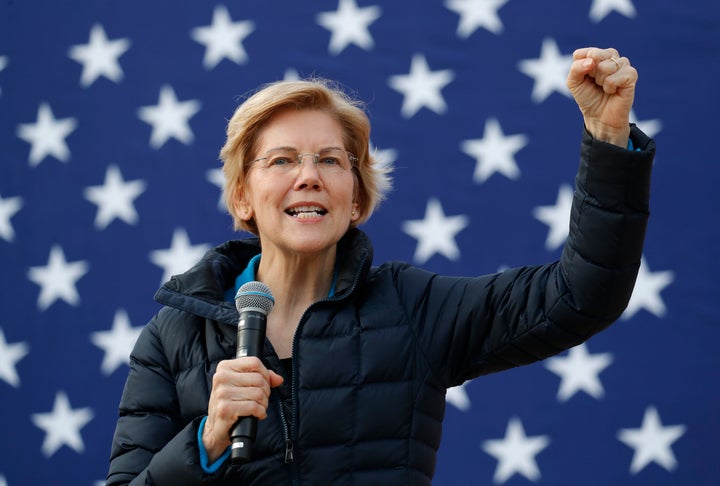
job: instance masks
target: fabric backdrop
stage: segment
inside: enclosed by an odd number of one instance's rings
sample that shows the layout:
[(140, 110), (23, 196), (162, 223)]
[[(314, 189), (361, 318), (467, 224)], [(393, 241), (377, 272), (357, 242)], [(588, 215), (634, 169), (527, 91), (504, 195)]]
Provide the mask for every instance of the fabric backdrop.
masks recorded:
[(639, 280), (628, 309), (616, 325), (585, 344), (544, 362), (476, 380), (450, 391), (436, 485), (695, 485), (720, 484), (716, 449), (720, 432), (719, 343), (720, 333), (717, 128), (720, 7), (716, 1), (654, 0), (476, 0), (412, 1), (348, 0), (231, 2), (6, 0), (0, 6), (0, 422), (0, 485), (102, 483), (130, 350), (140, 329), (158, 309), (151, 296), (162, 282), (192, 265), (208, 247), (238, 236), (219, 200), (222, 179), (218, 157), (227, 120), (244, 96), (260, 84), (280, 79), (316, 75), (337, 80), (366, 102), (373, 125), (372, 142), (381, 161), (395, 167), (395, 190), (365, 227), (376, 245), (375, 262), (400, 259), (446, 274), (474, 275), (557, 259), (566, 236), (571, 189), (578, 160), (582, 120), (563, 83), (574, 48), (611, 45), (630, 58), (640, 73), (633, 120), (657, 141), (650, 221)]

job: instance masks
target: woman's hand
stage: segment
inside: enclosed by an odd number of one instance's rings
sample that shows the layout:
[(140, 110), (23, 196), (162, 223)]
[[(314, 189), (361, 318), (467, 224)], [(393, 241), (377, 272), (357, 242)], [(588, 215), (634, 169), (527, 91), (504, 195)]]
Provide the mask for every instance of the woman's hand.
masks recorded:
[(635, 87), (638, 76), (637, 72), (626, 57), (621, 57), (616, 49), (583, 48), (573, 52), (573, 61), (567, 79), (567, 85), (583, 115), (586, 128), (594, 138), (623, 147), (627, 146), (630, 131), (629, 124), (629, 115), (633, 104)]
[(283, 382), (283, 378), (274, 372), (267, 369), (258, 357), (243, 357), (234, 359), (221, 361), (218, 365), (215, 373), (208, 407), (208, 418), (204, 427), (202, 440), (211, 463), (217, 459), (231, 443), (229, 433), (232, 427), (240, 417), (254, 416), (263, 420), (266, 416), (271, 388), (279, 386)]

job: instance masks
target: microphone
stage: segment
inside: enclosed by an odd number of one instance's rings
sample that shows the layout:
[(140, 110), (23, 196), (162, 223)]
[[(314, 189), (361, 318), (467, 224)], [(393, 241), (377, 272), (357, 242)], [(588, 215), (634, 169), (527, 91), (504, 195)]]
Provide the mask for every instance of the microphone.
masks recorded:
[[(252, 281), (246, 283), (240, 287), (236, 295), (236, 306), (240, 316), (237, 329), (237, 342), (236, 357), (253, 356), (260, 356), (263, 351), (266, 332), (267, 315), (274, 305), (274, 299), (268, 286), (262, 282)], [(236, 465), (250, 460), (256, 436), (257, 418), (253, 416), (240, 417), (230, 431), (231, 443), (231, 461)]]

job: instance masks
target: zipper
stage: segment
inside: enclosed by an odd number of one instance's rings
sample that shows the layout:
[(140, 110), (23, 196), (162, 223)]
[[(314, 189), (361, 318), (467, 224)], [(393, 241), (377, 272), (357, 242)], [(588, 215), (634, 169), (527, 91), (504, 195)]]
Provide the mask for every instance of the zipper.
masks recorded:
[(285, 464), (294, 462), (293, 447), (292, 441), (290, 439), (286, 439), (285, 444)]
[(284, 462), (287, 464), (294, 462), (293, 445), (292, 440), (290, 436), (289, 428), (286, 416), (285, 417), (284, 406), (281, 399), (279, 395), (277, 395), (278, 408), (281, 421), (283, 429), (283, 434), (285, 442), (285, 453)]
[[(299, 414), (299, 406), (297, 396), (297, 360), (298, 332), (304, 324), (307, 319), (308, 312), (319, 303), (342, 300), (351, 295), (358, 285), (359, 277), (361, 272), (357, 270), (353, 282), (349, 290), (345, 292), (340, 296), (334, 297), (316, 302), (311, 305), (305, 310), (300, 319), (293, 337), (292, 354), (293, 358), (292, 362), (291, 383), (292, 419), (289, 425), (284, 409), (284, 406), (281, 399), (278, 394), (277, 398), (285, 443), (285, 452), (284, 463), (289, 464), (294, 462), (294, 447), (293, 438), (297, 436), (297, 418)], [(367, 251), (364, 251), (362, 256), (359, 262), (358, 269), (362, 268), (367, 257)], [(297, 483), (298, 477), (293, 478), (293, 484)]]
[[(367, 257), (367, 250), (364, 250), (359, 262), (351, 287), (340, 296), (335, 296), (318, 301), (312, 304), (303, 312), (293, 337), (292, 354), (293, 358), (292, 362), (291, 385), (292, 411), (292, 419), (291, 424), (290, 439), (286, 436), (286, 463), (289, 455), (291, 461), (294, 460), (292, 437), (297, 437), (297, 418), (299, 414), (299, 405), (297, 397), (297, 379), (296, 381), (298, 334), (307, 319), (309, 311), (321, 303), (326, 302), (340, 301), (345, 299), (354, 292), (357, 287), (362, 268)], [(281, 406), (281, 411), (285, 426), (287, 424), (284, 417), (284, 412)]]

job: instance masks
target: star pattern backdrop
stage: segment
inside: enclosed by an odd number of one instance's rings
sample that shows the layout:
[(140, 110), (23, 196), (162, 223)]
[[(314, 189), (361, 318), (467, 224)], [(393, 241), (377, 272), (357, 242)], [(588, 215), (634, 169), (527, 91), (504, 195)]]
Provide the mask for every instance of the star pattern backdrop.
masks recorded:
[(582, 120), (564, 84), (573, 49), (589, 45), (615, 47), (630, 58), (640, 74), (632, 120), (657, 141), (650, 221), (640, 274), (630, 304), (617, 324), (584, 344), (538, 364), (484, 377), (450, 390), (435, 484), (658, 485), (720, 485), (716, 454), (720, 429), (719, 353), (720, 323), (718, 164), (714, 140), (720, 41), (720, 7), (712, 1), (651, 0), (451, 0), (426, 2), (362, 0), (232, 2), (26, 1), (0, 4), (0, 380), (0, 484), (103, 484), (129, 353), (140, 330), (158, 309), (151, 296), (161, 283), (192, 265), (208, 248), (238, 236), (219, 198), (222, 179), (218, 157), (227, 120), (243, 97), (262, 83), (313, 75), (336, 79), (366, 102), (373, 126), (372, 143), (380, 162), (394, 166), (394, 191), (364, 228), (376, 245), (375, 263), (401, 259), (444, 274), (473, 275), (557, 259), (566, 238), (574, 174), (577, 166)]

